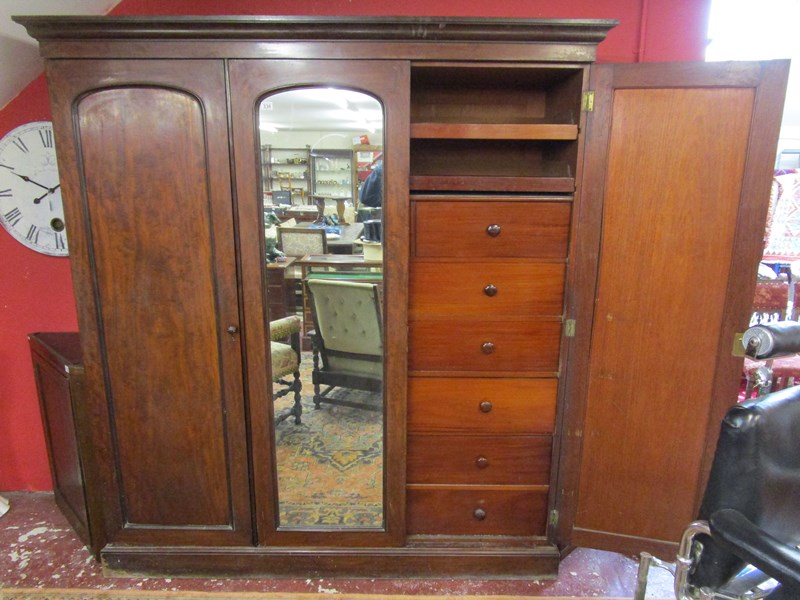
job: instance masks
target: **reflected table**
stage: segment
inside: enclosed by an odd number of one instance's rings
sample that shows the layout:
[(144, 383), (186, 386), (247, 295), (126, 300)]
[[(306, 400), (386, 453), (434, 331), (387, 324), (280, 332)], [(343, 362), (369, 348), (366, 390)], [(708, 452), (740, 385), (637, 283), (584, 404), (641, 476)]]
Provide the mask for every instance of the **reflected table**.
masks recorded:
[[(305, 281), (309, 276), (323, 276), (352, 281), (367, 281), (382, 283), (382, 273), (383, 261), (379, 259), (374, 260), (365, 258), (363, 254), (325, 254), (323, 255), (307, 255), (297, 260), (295, 264), (301, 267), (301, 280)], [(306, 292), (305, 285), (303, 285), (303, 310), (304, 332), (313, 328), (313, 321)], [(310, 341), (304, 333), (303, 340), (303, 346), (304, 350), (310, 349)], [(382, 285), (380, 285), (381, 295), (382, 302)]]

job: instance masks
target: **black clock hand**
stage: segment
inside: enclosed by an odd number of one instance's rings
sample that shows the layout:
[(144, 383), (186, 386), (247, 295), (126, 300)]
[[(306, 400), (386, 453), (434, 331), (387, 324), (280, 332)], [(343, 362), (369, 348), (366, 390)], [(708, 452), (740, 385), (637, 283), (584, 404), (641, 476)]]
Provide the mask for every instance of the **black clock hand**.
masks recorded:
[[(59, 188), (61, 184), (57, 184), (55, 187), (51, 188), (44, 188), (48, 190), (48, 191), (40, 196), (34, 199), (33, 202), (35, 204), (39, 204), (43, 198), (44, 199), (47, 196), (55, 192), (55, 190)], [(43, 187), (45, 186), (40, 186)]]
[(18, 173), (14, 172), (14, 174), (21, 178), (23, 181), (31, 183), (45, 189), (49, 190), (50, 188), (35, 181), (26, 176), (22, 175)]

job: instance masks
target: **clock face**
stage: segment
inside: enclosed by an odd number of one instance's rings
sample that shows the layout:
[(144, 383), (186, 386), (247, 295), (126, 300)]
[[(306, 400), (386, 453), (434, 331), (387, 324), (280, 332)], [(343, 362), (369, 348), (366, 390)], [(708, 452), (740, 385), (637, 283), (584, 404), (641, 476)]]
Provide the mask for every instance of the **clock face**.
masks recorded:
[(0, 140), (0, 222), (13, 237), (23, 244), (36, 251), (53, 256), (66, 256), (68, 252), (67, 239), (51, 122), (33, 122), (15, 128)]

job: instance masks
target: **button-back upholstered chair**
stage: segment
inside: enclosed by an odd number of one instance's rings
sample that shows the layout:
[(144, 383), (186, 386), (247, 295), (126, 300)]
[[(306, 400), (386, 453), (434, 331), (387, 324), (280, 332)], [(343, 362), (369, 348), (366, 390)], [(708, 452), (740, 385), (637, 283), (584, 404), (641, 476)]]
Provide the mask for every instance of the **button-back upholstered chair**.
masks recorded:
[(380, 411), (380, 403), (370, 403), (367, 399), (355, 400), (342, 393), (331, 396), (331, 392), (337, 387), (376, 392), (382, 390), (383, 370), (383, 334), (378, 284), (374, 284), (327, 279), (309, 279), (306, 283), (312, 307), (312, 315), (315, 329), (309, 333), (312, 343), (314, 365), (312, 375), (314, 387), (314, 402), (317, 409), (323, 402)]

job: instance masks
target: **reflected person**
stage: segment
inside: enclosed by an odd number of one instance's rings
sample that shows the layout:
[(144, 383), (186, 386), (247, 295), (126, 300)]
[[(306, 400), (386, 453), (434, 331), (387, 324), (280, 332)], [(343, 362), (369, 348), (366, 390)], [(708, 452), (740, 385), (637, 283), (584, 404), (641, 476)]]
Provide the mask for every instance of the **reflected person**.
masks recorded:
[(365, 180), (359, 191), (359, 202), (361, 206), (374, 208), (378, 208), (382, 206), (382, 183), (383, 161), (380, 161), (373, 169), (369, 176)]

